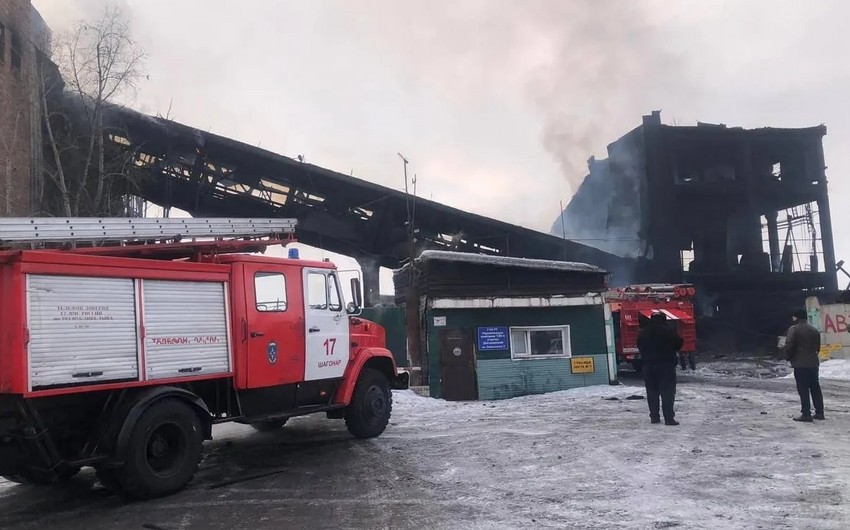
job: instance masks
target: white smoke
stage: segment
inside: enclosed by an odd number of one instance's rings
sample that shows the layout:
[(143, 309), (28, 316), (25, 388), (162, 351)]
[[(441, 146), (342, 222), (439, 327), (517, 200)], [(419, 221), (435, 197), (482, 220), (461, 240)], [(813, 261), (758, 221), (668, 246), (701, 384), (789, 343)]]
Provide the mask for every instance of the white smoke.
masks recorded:
[(689, 81), (682, 61), (666, 41), (656, 18), (669, 10), (669, 5), (656, 2), (624, 2), (589, 0), (528, 0), (521, 2), (509, 0), (460, 0), (436, 9), (433, 3), (374, 0), (356, 3), (357, 12), (370, 14), (355, 21), (355, 28), (362, 24), (384, 52), (394, 50), (403, 63), (427, 83), (440, 86), (445, 93), (473, 104), (482, 94), (518, 96), (539, 116), (541, 144), (557, 163), (571, 193), (576, 190), (586, 172), (586, 160), (590, 155), (604, 151), (604, 146), (640, 123), (640, 116), (659, 106), (656, 97), (674, 87), (676, 91), (687, 91), (689, 99), (697, 97), (698, 91)]
[[(447, 126), (454, 130), (422, 130), (408, 137), (411, 157), (423, 174), (422, 191), (436, 200), (507, 221), (546, 230), (556, 214), (558, 199), (567, 202), (586, 172), (585, 162), (590, 155), (604, 153), (605, 144), (639, 123), (641, 115), (677, 98), (693, 101), (698, 94), (674, 49), (665, 42), (664, 22), (682, 9), (660, 0), (637, 2), (585, 0), (463, 0), (440, 4), (418, 0), (364, 0), (356, 2), (331, 1), (309, 8), (296, 2), (251, 2), (232, 17), (243, 22), (299, 16), (299, 24), (312, 25), (329, 40), (326, 48), (307, 46), (300, 52), (318, 66), (309, 76), (322, 89), (322, 70), (340, 66), (327, 57), (344, 52), (346, 47), (370, 51), (375, 63), (364, 66), (389, 71), (399, 87), (379, 87), (367, 97), (387, 99), (386, 111), (397, 115), (374, 115), (374, 122), (387, 121), (397, 125), (409, 116), (415, 121), (417, 109), (401, 107), (391, 89), (406, 91), (405, 99), (419, 91), (445, 100), (444, 111), (462, 110), (474, 124), (428, 122), (431, 127)], [(183, 50), (151, 51), (151, 77), (156, 80), (140, 90), (158, 94), (160, 107), (173, 97), (178, 120), (193, 114), (200, 127), (225, 123), (222, 134), (271, 142), (269, 132), (234, 123), (223, 110), (189, 110), (199, 98), (185, 81), (219, 83), (199, 70), (220, 68), (232, 72), (227, 78), (252, 76), (251, 87), (290, 83), (283, 74), (291, 75), (293, 56), (279, 53), (281, 44), (269, 23), (258, 22), (249, 36), (239, 24), (229, 27), (226, 40), (234, 42), (222, 52), (221, 41), (195, 47), (204, 52), (188, 60)], [(103, 0), (35, 1), (51, 25), (59, 31), (65, 21), (97, 15), (107, 2)], [(164, 16), (188, 17), (196, 6), (205, 31), (219, 31), (222, 14), (235, 8), (228, 2), (186, 0), (173, 5), (155, 4)], [(516, 129), (532, 139), (517, 148), (515, 157), (489, 155), (487, 145), (492, 141), (503, 154), (519, 132), (489, 131), (487, 123), (496, 113), (511, 117), (497, 121), (502, 128), (516, 120)], [(153, 27), (148, 2), (120, 1), (137, 10), (140, 38), (163, 39), (161, 26)], [(342, 84), (330, 90), (318, 91), (315, 99), (350, 99), (349, 108), (362, 103)], [(246, 94), (227, 94), (235, 114), (257, 108)], [(396, 137), (384, 136), (372, 152), (406, 150)], [(397, 182), (383, 177), (374, 165), (359, 172), (369, 180)], [(264, 117), (275, 114), (274, 107), (284, 107), (280, 100), (263, 100)], [(469, 151), (459, 144), (477, 133)], [(551, 158), (549, 162), (535, 153), (535, 144)], [(459, 140), (440, 144), (432, 140), (441, 137)], [(165, 108), (143, 106), (139, 109), (154, 112)], [(301, 143), (300, 134), (292, 130), (291, 136)], [(352, 68), (355, 83), (359, 71)], [(191, 32), (184, 37), (192, 43)]]

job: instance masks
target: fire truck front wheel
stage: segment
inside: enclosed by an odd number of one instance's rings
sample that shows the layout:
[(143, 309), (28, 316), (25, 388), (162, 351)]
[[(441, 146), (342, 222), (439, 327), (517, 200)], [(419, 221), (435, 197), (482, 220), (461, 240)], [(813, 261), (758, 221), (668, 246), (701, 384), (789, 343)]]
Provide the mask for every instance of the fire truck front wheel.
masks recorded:
[(357, 381), (351, 401), (345, 411), (345, 421), (350, 434), (360, 438), (371, 438), (379, 436), (385, 429), (389, 421), (392, 405), (392, 399), (389, 382), (382, 372), (369, 368), (364, 368)]
[(141, 416), (133, 428), (126, 455), (126, 462), (115, 474), (122, 490), (129, 497), (137, 499), (148, 499), (175, 493), (184, 487), (193, 477), (201, 458), (203, 438), (201, 421), (197, 414), (188, 404), (176, 399), (163, 399), (152, 404)]

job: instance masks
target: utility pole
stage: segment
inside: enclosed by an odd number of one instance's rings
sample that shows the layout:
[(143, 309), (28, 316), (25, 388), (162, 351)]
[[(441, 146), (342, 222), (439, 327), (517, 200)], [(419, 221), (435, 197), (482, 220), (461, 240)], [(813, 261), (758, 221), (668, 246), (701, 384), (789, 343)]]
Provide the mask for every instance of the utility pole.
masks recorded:
[(560, 213), (560, 217), (562, 226), (563, 245), (564, 257), (565, 262), (567, 258), (567, 241), (564, 214), (563, 202), (559, 200)]
[(411, 284), (412, 286), (413, 272), (414, 246), (413, 241), (412, 214), (408, 183), (407, 167), (410, 162), (401, 153), (397, 153), (403, 162), (404, 182), (404, 186), (406, 202), (407, 226), (408, 249), (409, 259), (409, 273)]
[[(416, 217), (415, 216), (416, 210), (417, 188), (417, 176), (415, 173), (412, 182), (413, 186), (413, 190), (411, 212), (410, 220), (411, 240), (411, 247), (415, 248), (416, 233), (415, 224)], [(411, 254), (411, 260), (413, 257)]]
[(409, 162), (401, 153), (397, 153), (401, 159), (403, 163), (404, 181), (404, 187), (406, 198), (407, 216), (409, 222), (411, 213), (410, 210), (410, 204), (409, 200), (407, 168)]
[[(414, 281), (415, 276), (413, 268), (414, 250), (411, 207), (408, 186), (407, 166), (409, 162), (402, 154), (397, 153), (403, 162), (406, 206), (407, 210), (407, 226), (408, 248), (408, 283), (405, 292), (405, 313), (407, 332), (407, 352), (409, 363), (411, 367), (419, 366), (420, 368), (417, 384), (428, 381), (428, 372), (427, 366), (422, 366), (420, 347), (420, 336), (419, 329), (416, 324), (419, 320), (418, 298)], [(414, 179), (414, 191), (415, 189), (415, 177)]]

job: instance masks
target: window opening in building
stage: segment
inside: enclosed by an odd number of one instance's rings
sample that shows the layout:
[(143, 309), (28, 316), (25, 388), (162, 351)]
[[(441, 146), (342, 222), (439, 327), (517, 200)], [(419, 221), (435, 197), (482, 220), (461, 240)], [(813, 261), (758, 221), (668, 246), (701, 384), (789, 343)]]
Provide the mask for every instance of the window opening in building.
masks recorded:
[(20, 74), (22, 65), (22, 45), (20, 39), (16, 33), (12, 32), (11, 35), (11, 64), (12, 68), (16, 73)]
[(691, 248), (680, 251), (680, 259), (682, 267), (682, 271), (690, 271), (691, 264), (694, 260), (694, 251), (692, 247)]
[(5, 63), (5, 47), (6, 35), (5, 26), (0, 22), (0, 63)]

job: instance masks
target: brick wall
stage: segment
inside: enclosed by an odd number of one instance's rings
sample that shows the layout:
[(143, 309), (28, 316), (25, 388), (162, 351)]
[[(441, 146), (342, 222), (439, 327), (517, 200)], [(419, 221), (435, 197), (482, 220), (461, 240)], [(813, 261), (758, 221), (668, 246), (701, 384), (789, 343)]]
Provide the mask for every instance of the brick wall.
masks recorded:
[(34, 30), (41, 19), (28, 0), (0, 0), (0, 215), (28, 215), (33, 209), (31, 202), (31, 190), (33, 183), (41, 177), (41, 141), (36, 69), (36, 42), (40, 46), (45, 40), (43, 34), (34, 34)]

